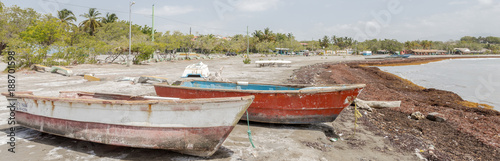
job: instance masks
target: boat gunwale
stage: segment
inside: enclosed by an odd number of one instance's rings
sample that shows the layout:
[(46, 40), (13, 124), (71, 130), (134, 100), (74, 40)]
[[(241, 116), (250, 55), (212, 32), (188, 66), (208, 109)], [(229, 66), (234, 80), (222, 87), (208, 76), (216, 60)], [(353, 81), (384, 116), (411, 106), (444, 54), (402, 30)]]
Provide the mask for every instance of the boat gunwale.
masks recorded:
[[(174, 104), (185, 103), (211, 103), (230, 102), (245, 101), (252, 100), (253, 102), (254, 97), (253, 95), (247, 96), (228, 97), (216, 98), (199, 98), (189, 99), (167, 100), (124, 100), (102, 99), (96, 99), (88, 98), (90, 99), (76, 98), (53, 97), (47, 96), (41, 96), (29, 94), (33, 92), (26, 91), (28, 92), (14, 92), (14, 96), (10, 96), (10, 93), (6, 92), (0, 93), (8, 98), (22, 98), (42, 100), (64, 102), (90, 103), (97, 104), (119, 104), (126, 105), (149, 104), (169, 104), (176, 103)], [(59, 93), (67, 93), (72, 92), (90, 94), (98, 94), (111, 95), (128, 96), (132, 97), (134, 96), (128, 95), (115, 94), (101, 93), (87, 92), (75, 91), (62, 91)]]
[[(277, 86), (294, 87), (298, 88), (299, 87), (326, 87), (324, 88), (311, 89), (299, 90), (252, 90), (230, 89), (221, 89), (211, 88), (191, 87), (187, 87), (178, 85), (174, 85), (163, 83), (157, 83), (153, 86), (164, 87), (169, 87), (181, 89), (189, 89), (194, 90), (213, 91), (228, 92), (251, 93), (255, 93), (270, 94), (274, 93), (287, 94), (311, 94), (318, 93), (333, 92), (349, 90), (366, 87), (366, 84), (337, 84), (334, 86), (312, 86), (308, 85), (290, 84), (283, 84), (261, 83), (247, 83), (249, 84), (268, 85)], [(181, 81), (181, 85), (186, 82), (199, 81), (205, 81), (203, 80), (185, 80)], [(237, 84), (237, 82), (231, 82), (211, 81), (206, 82), (225, 83)]]

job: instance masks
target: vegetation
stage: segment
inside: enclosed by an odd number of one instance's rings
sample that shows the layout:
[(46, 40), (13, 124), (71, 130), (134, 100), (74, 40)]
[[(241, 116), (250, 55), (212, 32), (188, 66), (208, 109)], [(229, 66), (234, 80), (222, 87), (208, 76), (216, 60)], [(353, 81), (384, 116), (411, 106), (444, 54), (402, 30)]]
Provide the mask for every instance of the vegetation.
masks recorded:
[(86, 13), (79, 16), (81, 16), (87, 19), (85, 20), (80, 23), (80, 27), (84, 29), (83, 30), (87, 32), (92, 36), (94, 36), (94, 33), (97, 27), (102, 27), (102, 23), (100, 21), (104, 20), (103, 19), (102, 17), (97, 17), (102, 13), (100, 13), (94, 9), (96, 8), (90, 8), (88, 13)]
[[(23, 9), (17, 6), (5, 7), (0, 1), (0, 52), (5, 56), (6, 51), (16, 51), (16, 67), (23, 67), (38, 63), (48, 65), (65, 65), (87, 63), (96, 63), (96, 56), (101, 54), (120, 53), (128, 53), (129, 21), (120, 20), (114, 13), (107, 13), (103, 18), (99, 11), (94, 8), (90, 8), (87, 13), (79, 14), (84, 19), (78, 23), (75, 14), (71, 10), (65, 9), (58, 11), (56, 16), (40, 14), (30, 8)], [(269, 28), (254, 31), (249, 37), (241, 34), (225, 37), (209, 34), (205, 35), (199, 34), (187, 34), (176, 31), (157, 32), (147, 25), (141, 26), (132, 24), (132, 48), (133, 62), (137, 64), (144, 60), (151, 58), (152, 54), (156, 52), (162, 53), (191, 52), (196, 52), (204, 54), (234, 52), (240, 54), (246, 51), (248, 45), (251, 52), (268, 54), (279, 48), (286, 48), (295, 52), (306, 49), (311, 51), (322, 50), (343, 50), (350, 49), (356, 52), (368, 50), (375, 52), (379, 50), (385, 50), (392, 52), (410, 49), (435, 49), (451, 51), (455, 48), (468, 48), (472, 50), (478, 50), (487, 49), (494, 53), (500, 53), (500, 38), (491, 36), (485, 37), (478, 37), (466, 36), (456, 41), (443, 42), (439, 41), (419, 40), (402, 42), (392, 39), (375, 39), (359, 42), (349, 37), (325, 36), (319, 40), (303, 41), (298, 42), (292, 33), (275, 33)], [(151, 36), (152, 32), (156, 35), (153, 43)]]
[(251, 63), (251, 59), (247, 57), (245, 57), (245, 59), (243, 61), (244, 64), (250, 64)]
[(75, 16), (72, 11), (66, 9), (62, 9), (64, 10), (58, 11), (58, 16), (57, 18), (63, 23), (68, 25), (72, 25), (73, 23), (71, 22), (75, 22), (77, 20)]
[(117, 19), (118, 21), (118, 18), (115, 13), (111, 13), (111, 15), (109, 12), (105, 14), (107, 15), (101, 19), (101, 22), (106, 24), (108, 23), (112, 23), (116, 21)]
[(356, 52), (365, 51), (371, 51), (375, 53), (380, 50), (385, 50), (388, 52), (393, 53), (397, 51), (416, 49), (439, 50), (444, 50), (452, 53), (455, 48), (468, 48), (473, 51), (487, 50), (486, 53), (500, 53), (500, 37), (494, 37), (490, 36), (486, 37), (478, 37), (466, 36), (457, 41), (448, 41), (444, 42), (440, 41), (420, 40), (408, 41), (404, 42), (400, 42), (394, 39), (374, 39), (368, 40), (361, 42), (356, 41), (349, 37), (338, 37), (334, 35), (330, 39), (327, 35), (317, 41), (302, 41), (309, 44), (307, 48), (308, 50), (312, 50), (324, 48), (326, 50), (341, 50), (350, 49)]

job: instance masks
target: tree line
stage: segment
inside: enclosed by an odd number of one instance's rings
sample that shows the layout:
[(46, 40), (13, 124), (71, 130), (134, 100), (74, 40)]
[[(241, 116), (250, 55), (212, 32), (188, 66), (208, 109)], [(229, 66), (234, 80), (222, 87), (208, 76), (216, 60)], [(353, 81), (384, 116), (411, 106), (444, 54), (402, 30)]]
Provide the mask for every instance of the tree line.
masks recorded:
[(479, 37), (465, 36), (460, 39), (456, 41), (452, 40), (444, 42), (442, 41), (420, 40), (416, 40), (410, 41), (400, 42), (394, 39), (376, 39), (366, 40), (362, 42), (359, 42), (349, 37), (338, 37), (334, 35), (330, 37), (326, 36), (318, 40), (320, 48), (331, 50), (341, 50), (350, 49), (356, 52), (367, 51), (371, 51), (375, 53), (379, 50), (385, 50), (393, 53), (397, 51), (417, 49), (438, 50), (443, 50), (448, 51), (452, 53), (455, 48), (468, 48), (474, 51), (479, 51), (485, 49), (489, 50), (489, 53), (500, 53), (500, 37), (495, 37), (491, 36), (485, 37)]
[[(71, 10), (65, 9), (58, 11), (56, 15), (38, 13), (31, 8), (23, 9), (17, 6), (5, 7), (0, 1), (0, 52), (5, 56), (6, 51), (16, 51), (17, 67), (25, 67), (34, 64), (57, 65), (63, 65), (89, 63), (95, 63), (97, 55), (127, 53), (129, 36), (129, 22), (118, 18), (113, 12), (104, 14), (91, 7), (86, 13), (77, 15), (84, 19), (77, 24), (77, 16)], [(139, 63), (150, 58), (153, 53), (197, 52), (204, 54), (232, 52), (239, 53), (246, 52), (248, 40), (249, 51), (256, 53), (271, 53), (277, 48), (287, 48), (292, 51), (308, 50), (312, 51), (320, 49), (329, 50), (340, 50), (351, 49), (357, 51), (369, 50), (374, 51), (380, 50), (399, 51), (406, 49), (432, 49), (449, 50), (460, 47), (466, 47), (472, 50), (489, 49), (498, 54), (500, 43), (500, 37), (477, 37), (466, 36), (456, 41), (443, 42), (439, 41), (419, 40), (402, 42), (392, 39), (375, 39), (359, 42), (349, 37), (325, 36), (321, 39), (308, 41), (298, 41), (292, 33), (275, 33), (269, 28), (252, 32), (249, 36), (241, 34), (225, 37), (209, 34), (193, 34), (174, 31), (157, 32), (147, 25), (142, 26), (132, 23), (132, 45), (131, 49), (134, 63)], [(154, 32), (154, 42), (151, 37)]]

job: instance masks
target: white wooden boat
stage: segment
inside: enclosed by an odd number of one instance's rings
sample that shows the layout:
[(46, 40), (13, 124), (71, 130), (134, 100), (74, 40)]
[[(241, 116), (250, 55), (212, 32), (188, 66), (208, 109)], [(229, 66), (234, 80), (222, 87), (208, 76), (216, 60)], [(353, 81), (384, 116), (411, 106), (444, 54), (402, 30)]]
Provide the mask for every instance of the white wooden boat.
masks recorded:
[(192, 64), (187, 66), (184, 71), (181, 77), (184, 78), (192, 77), (196, 77), (207, 78), (210, 73), (207, 65), (200, 62), (201, 63)]
[(36, 96), (31, 92), (16, 92), (14, 97), (10, 97), (7, 93), (1, 93), (11, 101), (17, 98), (16, 111), (16, 120), (20, 125), (43, 132), (76, 139), (113, 145), (144, 148), (165, 149), (197, 156), (209, 156), (216, 152), (253, 100), (254, 96), (201, 99), (180, 99), (160, 97), (136, 96), (82, 92), (60, 92), (60, 97), (50, 97)]

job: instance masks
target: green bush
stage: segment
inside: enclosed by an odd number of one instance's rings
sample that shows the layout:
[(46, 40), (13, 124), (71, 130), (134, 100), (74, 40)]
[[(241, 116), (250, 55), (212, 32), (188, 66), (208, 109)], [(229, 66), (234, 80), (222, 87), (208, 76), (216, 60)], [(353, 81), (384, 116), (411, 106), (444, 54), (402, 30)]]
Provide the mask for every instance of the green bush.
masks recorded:
[(251, 63), (251, 59), (247, 58), (246, 57), (243, 61), (244, 64), (250, 64)]
[(153, 45), (152, 44), (144, 43), (137, 43), (139, 44), (134, 44), (132, 47), (133, 52), (137, 52), (139, 54), (135, 54), (133, 61), (134, 64), (138, 64), (142, 61), (147, 60), (151, 57), (155, 50)]

